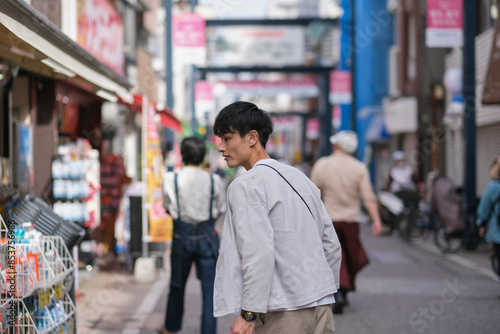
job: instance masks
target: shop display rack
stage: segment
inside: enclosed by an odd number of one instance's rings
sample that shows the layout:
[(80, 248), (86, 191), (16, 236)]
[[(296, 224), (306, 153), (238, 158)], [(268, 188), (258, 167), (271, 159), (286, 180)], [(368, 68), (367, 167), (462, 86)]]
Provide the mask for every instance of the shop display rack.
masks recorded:
[(24, 238), (19, 238), (19, 233), (12, 239), (14, 226), (8, 226), (0, 216), (0, 232), (1, 236), (0, 249), (0, 287), (1, 291), (0, 300), (0, 333), (32, 333), (36, 334), (47, 333), (75, 333), (76, 307), (74, 302), (70, 295), (74, 280), (75, 262), (64, 241), (61, 236), (31, 236)]

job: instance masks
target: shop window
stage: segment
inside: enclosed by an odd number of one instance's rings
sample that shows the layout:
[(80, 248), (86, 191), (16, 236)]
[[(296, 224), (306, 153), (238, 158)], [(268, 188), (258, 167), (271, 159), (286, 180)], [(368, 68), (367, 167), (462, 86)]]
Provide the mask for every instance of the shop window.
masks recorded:
[(37, 125), (46, 125), (51, 123), (54, 114), (55, 92), (55, 85), (54, 81), (50, 80), (40, 80), (37, 84)]

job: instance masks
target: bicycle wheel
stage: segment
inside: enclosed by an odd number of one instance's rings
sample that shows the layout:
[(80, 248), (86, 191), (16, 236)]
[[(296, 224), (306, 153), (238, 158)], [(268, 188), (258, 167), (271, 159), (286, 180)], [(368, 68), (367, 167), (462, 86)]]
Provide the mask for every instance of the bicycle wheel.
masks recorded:
[(419, 212), (416, 210), (411, 210), (408, 214), (407, 213), (399, 223), (398, 228), (399, 235), (402, 239), (413, 244), (416, 244), (425, 240), (426, 236), (426, 226), (420, 222)]
[(435, 231), (434, 236), (434, 242), (437, 247), (442, 251), (448, 253), (454, 253), (458, 252), (462, 248), (464, 244), (463, 233), (459, 232), (450, 234), (446, 232), (445, 226), (441, 226)]

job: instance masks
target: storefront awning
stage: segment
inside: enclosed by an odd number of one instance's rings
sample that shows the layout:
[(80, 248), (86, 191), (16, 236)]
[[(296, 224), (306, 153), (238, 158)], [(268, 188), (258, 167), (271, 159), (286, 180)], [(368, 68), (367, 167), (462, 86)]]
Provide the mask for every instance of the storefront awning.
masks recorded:
[[(156, 103), (156, 102), (149, 99), (149, 103), (152, 103), (155, 107), (156, 112), (160, 115), (160, 121), (163, 126), (177, 132), (182, 132), (182, 125), (180, 121), (174, 116), (171, 109), (167, 107), (163, 107)], [(119, 102), (132, 110), (136, 112), (142, 112), (143, 96), (139, 94), (132, 94), (132, 103), (129, 103), (119, 98)]]
[(103, 64), (65, 34), (56, 26), (23, 0), (3, 0), (0, 9), (0, 57), (5, 60), (24, 69), (49, 77), (87, 84), (92, 84), (94, 92), (98, 95), (111, 97), (115, 95), (126, 101), (131, 101), (131, 95), (129, 90), (132, 86), (127, 80)]
[(389, 139), (391, 137), (387, 131), (385, 124), (385, 118), (384, 114), (380, 113), (378, 114), (374, 114), (371, 118), (367, 129), (365, 133), (365, 137), (367, 141), (372, 143), (384, 141)]

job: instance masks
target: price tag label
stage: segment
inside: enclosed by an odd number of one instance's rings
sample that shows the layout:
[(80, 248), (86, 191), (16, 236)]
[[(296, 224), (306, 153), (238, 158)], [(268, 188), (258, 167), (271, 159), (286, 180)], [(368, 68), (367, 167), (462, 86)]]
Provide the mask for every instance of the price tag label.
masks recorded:
[(62, 299), (64, 295), (63, 283), (61, 282), (54, 286), (54, 299), (57, 300)]
[(40, 291), (38, 294), (38, 300), (39, 308), (42, 308), (47, 306), (50, 305), (50, 289), (45, 289), (47, 290)]

